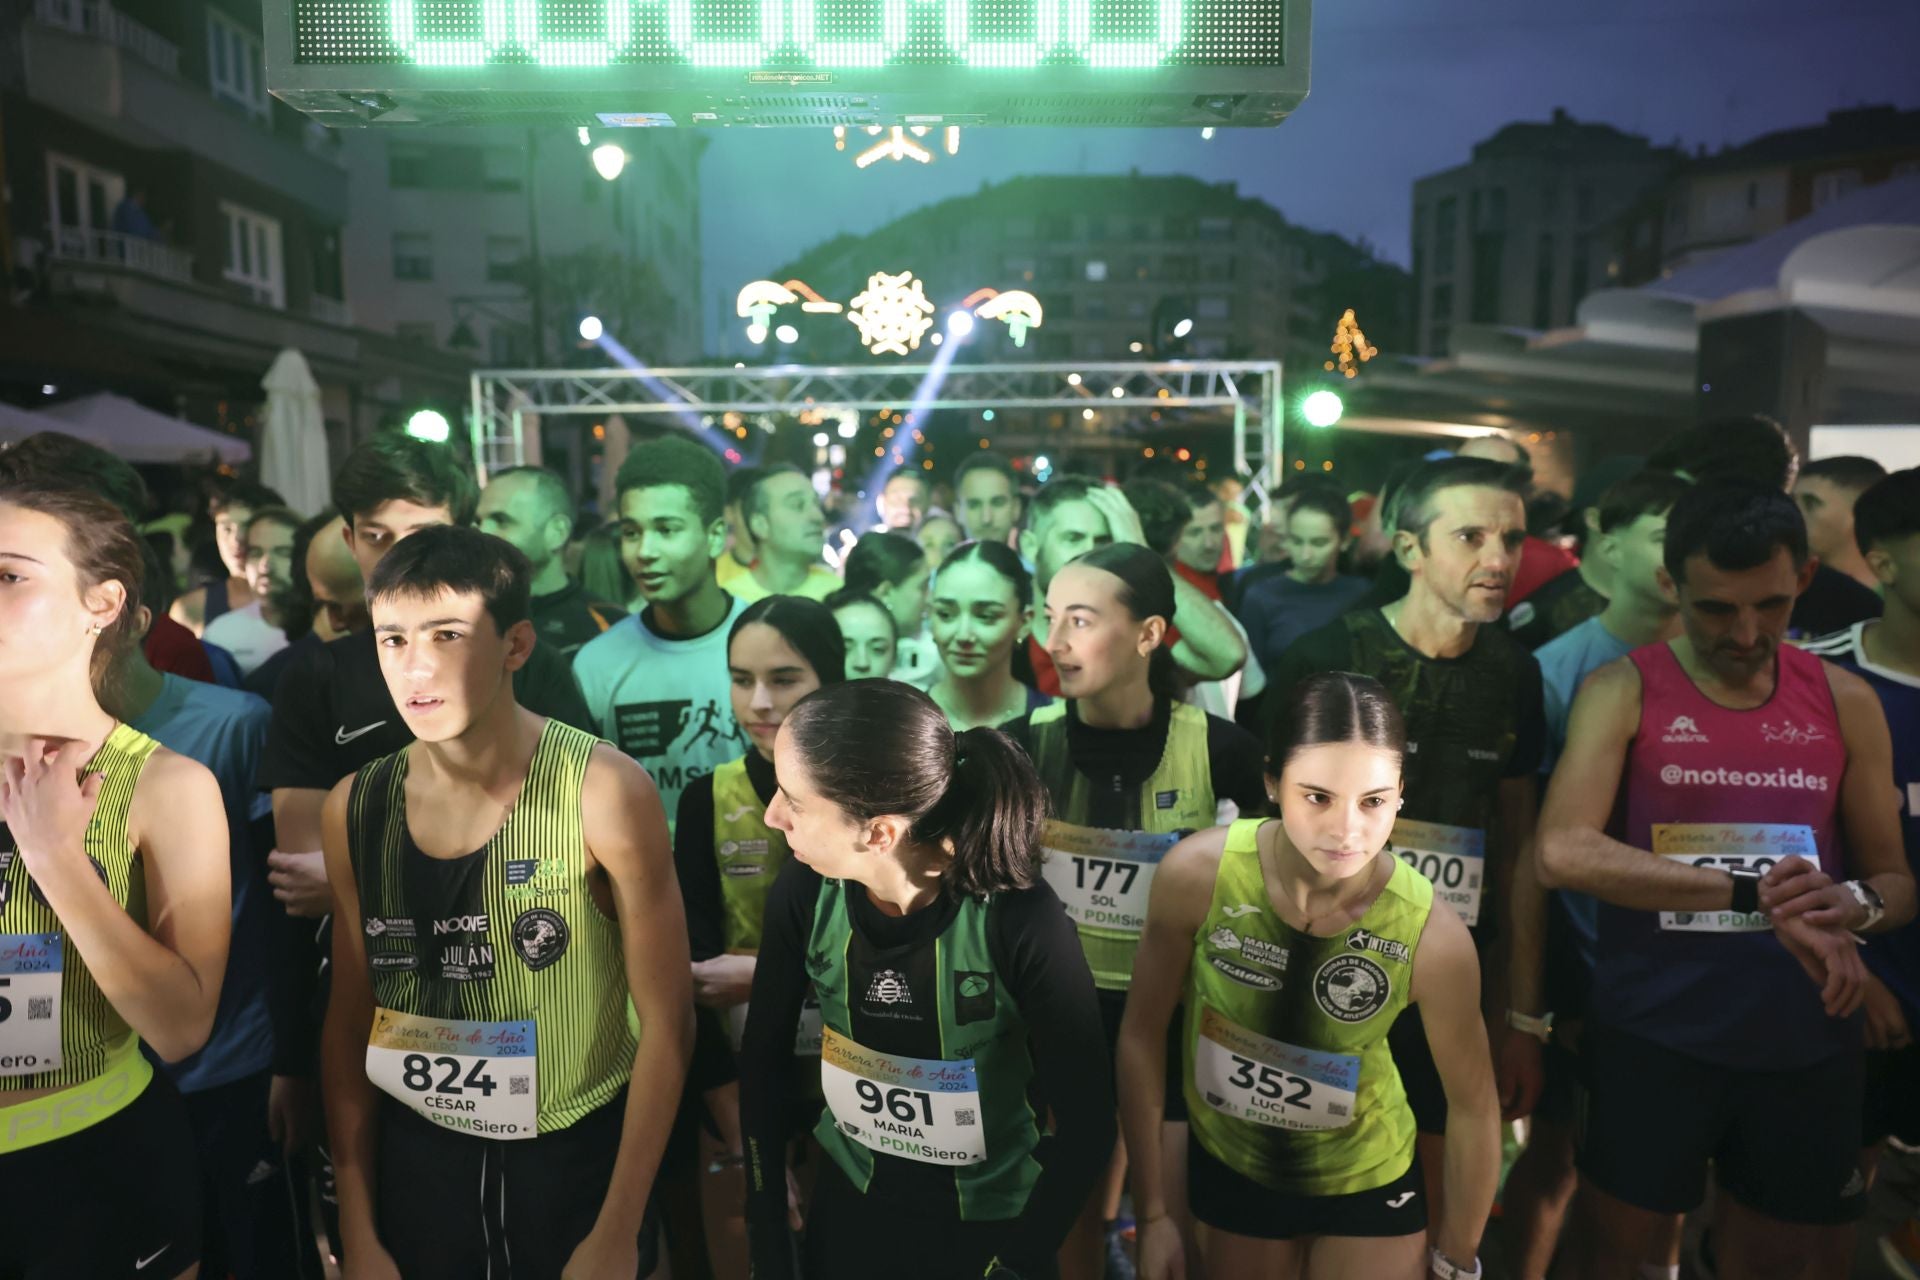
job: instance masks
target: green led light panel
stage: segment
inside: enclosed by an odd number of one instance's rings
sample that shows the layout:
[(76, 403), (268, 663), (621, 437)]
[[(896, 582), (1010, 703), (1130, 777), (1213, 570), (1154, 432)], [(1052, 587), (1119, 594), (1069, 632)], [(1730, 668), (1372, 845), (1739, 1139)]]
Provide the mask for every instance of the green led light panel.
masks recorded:
[(1279, 0), (292, 0), (293, 65), (477, 68), (519, 66), (565, 69), (647, 66), (795, 72), (947, 67), (1013, 71), (1061, 67), (1111, 69), (1274, 67), (1286, 63), (1283, 35), (1286, 5)]

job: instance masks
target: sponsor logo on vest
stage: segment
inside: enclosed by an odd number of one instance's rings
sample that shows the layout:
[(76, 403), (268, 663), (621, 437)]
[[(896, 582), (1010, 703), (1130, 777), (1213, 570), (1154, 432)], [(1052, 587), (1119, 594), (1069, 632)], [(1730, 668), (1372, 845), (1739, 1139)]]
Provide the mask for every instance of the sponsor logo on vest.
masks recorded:
[(766, 854), (769, 842), (765, 839), (756, 838), (744, 840), (728, 840), (721, 843), (718, 849), (719, 856), (724, 859), (748, 856), (760, 856)]
[(418, 968), (418, 957), (411, 954), (383, 954), (370, 957), (370, 966), (375, 972), (412, 971)]
[(433, 925), (433, 936), (442, 936), (452, 933), (486, 933), (491, 929), (487, 914), (482, 913), (457, 916), (435, 921)]
[(533, 878), (538, 864), (538, 859), (518, 859), (505, 862), (505, 882), (509, 885), (525, 884)]
[(1270, 991), (1278, 991), (1282, 984), (1279, 978), (1246, 967), (1218, 956), (1209, 956), (1208, 960), (1218, 971), (1234, 982), (1253, 988)]
[(369, 916), (364, 923), (364, 932), (368, 938), (377, 938), (387, 936), (397, 939), (416, 937), (414, 919), (404, 917), (381, 917)]
[(738, 878), (746, 878), (757, 877), (765, 875), (768, 869), (764, 864), (756, 863), (738, 863), (723, 867), (723, 874), (729, 877)]
[(904, 975), (897, 971), (884, 969), (875, 973), (865, 998), (867, 1002), (888, 1005), (913, 1003), (913, 997)]
[(561, 859), (523, 859), (507, 861), (505, 878), (508, 896), (515, 899), (564, 897), (572, 894), (573, 886), (569, 884), (566, 866)]
[(495, 955), (493, 946), (487, 943), (471, 944), (460, 942), (443, 946), (440, 958), (440, 978), (454, 981), (489, 981), (494, 977)]
[(1384, 1008), (1390, 996), (1391, 984), (1387, 974), (1372, 960), (1360, 955), (1340, 955), (1329, 960), (1321, 966), (1314, 978), (1314, 996), (1322, 1011), (1338, 1021), (1351, 1024), (1367, 1020)]
[(1501, 758), (1499, 753), (1491, 750), (1476, 748), (1466, 748), (1465, 753), (1469, 759), (1490, 762), (1498, 762)]
[(964, 1025), (976, 1022), (990, 1021), (994, 1017), (995, 997), (995, 981), (992, 972), (955, 970), (955, 997), (956, 1025)]
[(1764, 771), (1721, 768), (1692, 769), (1669, 763), (1660, 768), (1660, 781), (1667, 786), (1708, 786), (1785, 789), (1824, 792), (1830, 790), (1832, 780), (1824, 775), (1808, 772), (1803, 768)]
[(1261, 909), (1257, 906), (1252, 904), (1239, 904), (1222, 908), (1222, 915), (1230, 919), (1237, 919), (1255, 913)]
[(1224, 926), (1220, 926), (1207, 936), (1209, 943), (1219, 949), (1238, 953), (1249, 962), (1280, 970), (1286, 970), (1290, 953), (1285, 949), (1265, 939), (1243, 936)]
[(1710, 740), (1699, 728), (1695, 720), (1691, 716), (1679, 715), (1673, 719), (1662, 736), (1661, 741), (1668, 744), (1689, 743), (1706, 743)]
[(1410, 947), (1399, 941), (1383, 938), (1364, 929), (1356, 929), (1348, 936), (1348, 946), (1358, 950), (1376, 952), (1400, 963), (1410, 963), (1412, 958)]
[(1174, 808), (1178, 801), (1178, 789), (1155, 792), (1154, 796), (1156, 809), (1166, 810)]
[(1813, 726), (1800, 726), (1788, 720), (1778, 724), (1763, 722), (1761, 728), (1763, 740), (1770, 744), (1802, 746), (1826, 740), (1827, 735)]
[(556, 912), (546, 908), (532, 908), (520, 913), (514, 923), (512, 933), (514, 947), (531, 971), (537, 972), (553, 964), (565, 953), (570, 941), (570, 928), (564, 918)]
[(823, 949), (815, 948), (806, 953), (805, 966), (809, 974), (816, 979), (824, 975), (831, 965), (831, 959), (829, 953)]
[(730, 824), (738, 822), (756, 807), (749, 804), (743, 804), (724, 814), (723, 821)]

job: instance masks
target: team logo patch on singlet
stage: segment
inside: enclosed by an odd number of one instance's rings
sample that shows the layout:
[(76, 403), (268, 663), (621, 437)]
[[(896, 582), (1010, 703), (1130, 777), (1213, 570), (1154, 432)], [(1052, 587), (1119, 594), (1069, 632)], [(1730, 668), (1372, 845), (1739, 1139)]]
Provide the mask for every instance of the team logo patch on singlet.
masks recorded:
[(1356, 929), (1348, 936), (1348, 944), (1352, 949), (1375, 952), (1402, 963), (1410, 963), (1412, 958), (1411, 950), (1406, 944), (1390, 939), (1380, 937), (1365, 929)]
[(1691, 716), (1679, 715), (1674, 718), (1663, 734), (1661, 741), (1668, 744), (1687, 743), (1706, 743), (1710, 740), (1699, 728), (1695, 720)]
[(1798, 725), (1790, 721), (1784, 721), (1778, 724), (1763, 722), (1761, 729), (1763, 740), (1769, 744), (1802, 746), (1825, 741), (1827, 735), (1815, 727)]
[(913, 1004), (913, 997), (904, 975), (897, 971), (884, 969), (875, 973), (865, 998), (867, 1003), (889, 1006), (897, 1004)]
[(1232, 981), (1251, 988), (1270, 991), (1278, 991), (1282, 984), (1279, 978), (1252, 969), (1219, 956), (1209, 956), (1208, 960), (1213, 967)]
[[(1242, 935), (1223, 925), (1208, 935), (1209, 944), (1219, 950), (1237, 953), (1250, 963), (1281, 971), (1287, 968), (1290, 956), (1285, 949), (1265, 939)], [(1223, 972), (1233, 973), (1222, 967)]]
[(557, 962), (565, 952), (570, 941), (570, 929), (565, 919), (556, 912), (545, 908), (532, 908), (521, 913), (515, 920), (512, 933), (514, 947), (531, 971), (537, 972)]
[(1316, 1001), (1328, 1016), (1345, 1023), (1357, 1023), (1372, 1017), (1386, 1005), (1392, 992), (1389, 977), (1380, 966), (1366, 956), (1338, 955), (1324, 963), (1315, 975), (1313, 987)]
[(993, 973), (968, 970), (955, 970), (955, 999), (956, 1025), (993, 1020), (995, 1009), (995, 987)]

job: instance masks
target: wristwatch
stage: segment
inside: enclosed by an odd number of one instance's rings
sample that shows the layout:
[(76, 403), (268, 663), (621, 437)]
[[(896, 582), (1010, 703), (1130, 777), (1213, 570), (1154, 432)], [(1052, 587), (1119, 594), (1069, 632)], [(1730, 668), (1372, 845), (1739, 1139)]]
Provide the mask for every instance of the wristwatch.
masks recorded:
[(1431, 1275), (1439, 1280), (1481, 1280), (1482, 1268), (1480, 1260), (1476, 1256), (1470, 1268), (1460, 1266), (1436, 1248), (1432, 1248), (1429, 1255)]
[(1859, 880), (1851, 880), (1844, 883), (1846, 888), (1867, 913), (1867, 918), (1859, 927), (1858, 931), (1871, 930), (1884, 917), (1885, 911), (1884, 901), (1876, 889), (1869, 883)]
[(1737, 870), (1729, 872), (1732, 879), (1732, 894), (1730, 908), (1733, 912), (1752, 914), (1759, 912), (1759, 890), (1761, 875), (1754, 871)]
[(1551, 1011), (1537, 1017), (1509, 1009), (1506, 1015), (1508, 1027), (1538, 1038), (1544, 1045), (1550, 1041), (1554, 1016)]

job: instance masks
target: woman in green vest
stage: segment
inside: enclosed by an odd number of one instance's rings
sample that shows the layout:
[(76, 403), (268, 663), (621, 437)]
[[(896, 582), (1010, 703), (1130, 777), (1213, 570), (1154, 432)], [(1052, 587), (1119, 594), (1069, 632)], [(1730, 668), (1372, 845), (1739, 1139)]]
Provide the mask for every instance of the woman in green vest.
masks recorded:
[[(780, 724), (800, 698), (843, 679), (844, 642), (830, 608), (807, 598), (779, 595), (756, 601), (740, 613), (728, 635), (728, 660), (732, 713), (751, 746), (745, 754), (690, 782), (680, 797), (674, 833), (674, 858), (687, 919), (695, 998), (701, 1009), (688, 1083), (689, 1099), (671, 1151), (682, 1167), (703, 1170), (701, 1198), (736, 1220), (733, 1230), (710, 1229), (708, 1245), (716, 1275), (739, 1275), (744, 1268), (737, 1216), (742, 1196), (739, 1100), (734, 1056), (746, 1018), (767, 895), (789, 854), (783, 834), (765, 824), (765, 812), (775, 792), (773, 745)], [(795, 1038), (795, 1053), (817, 1054), (819, 1032), (816, 1012)], [(697, 1096), (708, 1121), (704, 1154), (695, 1121)]]
[(1015, 679), (1011, 662), (1016, 647), (1025, 643), (1032, 616), (1032, 577), (1015, 552), (1004, 543), (969, 541), (950, 552), (933, 578), (928, 608), (929, 630), (944, 670), (929, 692), (956, 730), (978, 727), (996, 727), (1051, 704), (1052, 699)]
[[(1266, 800), (1256, 739), (1241, 727), (1177, 700), (1173, 660), (1165, 639), (1176, 602), (1172, 574), (1161, 556), (1138, 544), (1110, 544), (1073, 560), (1055, 575), (1046, 598), (1049, 652), (1066, 698), (1007, 728), (1027, 748), (1051, 797), (1044, 872), (1075, 922), (1099, 991), (1107, 1048), (1114, 1051), (1155, 871), (1162, 856), (1185, 834), (1214, 826), (1223, 807), (1243, 813), (1263, 812)], [(1117, 1213), (1126, 1164), (1116, 1151), (1104, 1196), (1089, 1204), (1063, 1262), (1069, 1280), (1098, 1280), (1118, 1239)], [(1183, 1120), (1178, 1093), (1168, 1097), (1169, 1121)], [(1184, 1133), (1165, 1145), (1175, 1158), (1184, 1153)]]
[[(1323, 673), (1301, 681), (1273, 720), (1266, 779), (1281, 818), (1243, 820), (1184, 839), (1165, 857), (1155, 883), (1118, 1058), (1123, 1124), (1131, 1152), (1142, 1280), (1167, 1280), (1188, 1274), (1186, 1247), (1168, 1213), (1170, 1189), (1160, 1161), (1168, 1028), (1183, 1001), (1184, 1091), (1190, 1127), (1186, 1199), (1205, 1228), (1201, 1253), (1210, 1276), (1472, 1280), (1480, 1274), (1476, 1251), (1492, 1204), (1500, 1163), (1500, 1117), (1472, 940), (1455, 912), (1433, 909), (1433, 885), (1387, 849), (1401, 795), (1405, 734), (1399, 711), (1378, 681), (1348, 673)], [(1449, 1103), (1443, 1213), (1430, 1251), (1425, 1193), (1415, 1148), (1416, 1126), (1386, 1036), (1408, 1005), (1417, 1003)]]
[(96, 698), (99, 677), (142, 636), (143, 544), (117, 507), (92, 493), (46, 480), (13, 478), (0, 483), (0, 1069), (0, 1184), (6, 1201), (0, 1238), (0, 1276), (195, 1276), (201, 1256), (201, 1184), (186, 1106), (165, 1074), (155, 1072), (143, 1049), (177, 1062), (202, 1048), (213, 1026), (227, 951), (231, 908), (225, 807), (209, 770), (112, 718)]
[[(1114, 1129), (1110, 1076), (1091, 979), (1069, 921), (1037, 866), (1046, 795), (1026, 758), (994, 729), (954, 732), (928, 696), (893, 681), (857, 681), (814, 693), (788, 713), (774, 748), (779, 789), (766, 817), (794, 852), (768, 903), (740, 1067), (749, 1182), (748, 1215), (756, 1280), (975, 1279), (996, 1265), (1025, 1280), (1054, 1276), (1054, 1257), (1112, 1148)], [(825, 1154), (796, 1252), (788, 1223), (784, 1138), (804, 1115)], [(809, 982), (823, 1020), (819, 1102), (806, 1102), (786, 1067)]]

